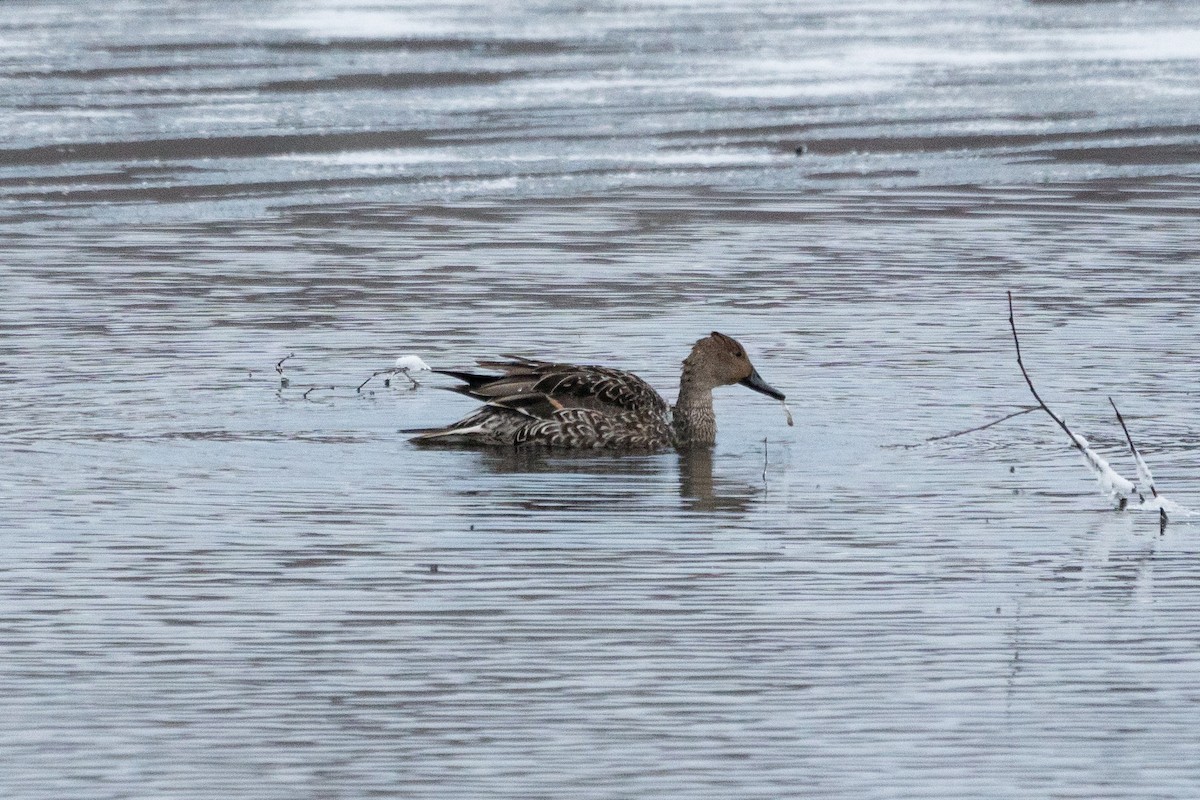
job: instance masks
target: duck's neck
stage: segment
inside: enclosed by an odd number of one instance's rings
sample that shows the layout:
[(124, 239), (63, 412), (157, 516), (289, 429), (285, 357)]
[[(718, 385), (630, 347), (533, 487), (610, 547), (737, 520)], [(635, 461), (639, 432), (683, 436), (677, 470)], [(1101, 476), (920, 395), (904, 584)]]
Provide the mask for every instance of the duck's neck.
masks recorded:
[(716, 434), (716, 421), (713, 407), (712, 388), (693, 379), (686, 368), (680, 382), (679, 396), (671, 414), (676, 447), (681, 448), (704, 446), (710, 447), (715, 444)]

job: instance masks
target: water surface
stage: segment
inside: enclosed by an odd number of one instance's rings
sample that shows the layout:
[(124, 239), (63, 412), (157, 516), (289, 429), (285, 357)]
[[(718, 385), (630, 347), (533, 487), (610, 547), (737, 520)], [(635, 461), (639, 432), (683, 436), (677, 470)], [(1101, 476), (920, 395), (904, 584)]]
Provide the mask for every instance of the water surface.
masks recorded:
[[(1048, 401), (1128, 475), (1133, 471), (1106, 398), (1117, 399), (1164, 492), (1196, 508), (1197, 216), (1200, 211), (1200, 9), (1176, 3), (893, 2), (458, 5), (406, 3), (44, 3), (7, 6), (0, 24), (0, 378), (3, 538), (0, 686), (1, 795), (16, 797), (763, 797), (1192, 797), (1200, 780), (1200, 577), (1196, 525), (1112, 510), (1059, 430), (1040, 414), (920, 448), (892, 448), (991, 420), (1031, 402), (1015, 363), (1003, 293), (1014, 291), (1026, 362)], [(739, 337), (764, 378), (787, 393), (798, 425), (788, 429), (778, 404), (734, 386), (717, 394), (720, 439), (710, 458), (439, 452), (409, 447), (398, 428), (443, 423), (472, 409), (439, 378), (358, 384), (405, 352), (446, 368), (509, 352), (633, 368), (673, 400), (680, 358), (711, 329)]]

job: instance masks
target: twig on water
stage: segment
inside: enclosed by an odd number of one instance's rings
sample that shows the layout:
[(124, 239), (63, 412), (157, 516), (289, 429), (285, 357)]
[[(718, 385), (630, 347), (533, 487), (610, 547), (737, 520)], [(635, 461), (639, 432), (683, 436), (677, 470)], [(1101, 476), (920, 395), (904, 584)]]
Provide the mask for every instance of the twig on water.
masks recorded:
[(375, 377), (382, 374), (395, 374), (395, 369), (386, 369), (384, 370), (379, 370), (374, 372), (356, 388), (356, 392), (359, 392)]
[(762, 478), (765, 492), (767, 485), (768, 450), (768, 438), (764, 436), (763, 445), (764, 445), (763, 452), (763, 459), (764, 457), (763, 465)]
[(430, 367), (418, 356), (412, 355), (397, 357), (395, 367), (376, 371), (359, 385), (355, 391), (361, 392), (362, 388), (376, 376), (383, 374), (390, 375), (384, 382), (385, 387), (390, 387), (392, 378), (400, 373), (410, 381), (410, 389), (415, 389), (422, 385), (410, 372), (430, 371)]
[(302, 398), (303, 399), (307, 400), (310, 393), (314, 391), (323, 390), (327, 390), (332, 391), (336, 390), (336, 386), (315, 386), (311, 387), (303, 393)]
[(917, 443), (909, 444), (888, 445), (888, 447), (907, 449), (915, 448), (930, 443), (960, 436), (984, 430), (1019, 416), (1043, 409), (1041, 406), (1029, 406), (988, 423), (963, 430), (929, 437)]
[(278, 361), (275, 368), (277, 373), (280, 375), (280, 384), (281, 388), (289, 387), (290, 381), (284, 374), (284, 369), (283, 365), (285, 361), (294, 357), (295, 353), (291, 353)]

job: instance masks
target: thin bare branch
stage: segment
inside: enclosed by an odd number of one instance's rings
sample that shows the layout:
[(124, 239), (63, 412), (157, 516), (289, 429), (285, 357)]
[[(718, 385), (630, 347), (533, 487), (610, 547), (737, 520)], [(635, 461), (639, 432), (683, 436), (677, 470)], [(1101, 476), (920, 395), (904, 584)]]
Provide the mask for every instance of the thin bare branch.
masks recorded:
[(1009, 320), (1016, 351), (1016, 359), (1023, 376), (1034, 398), (1042, 409), (1049, 415), (1068, 436), (1074, 446), (1086, 455), (1086, 450), (1066, 424), (1064, 420), (1052, 411), (1040, 397), (1027, 371), (1022, 359), (1018, 335), (1014, 319), (1012, 293), (1008, 291)]
[[(1144, 481), (1148, 486), (1154, 498), (1160, 498), (1149, 469), (1133, 441), (1131, 435), (1122, 415), (1110, 395), (1109, 401), (1126, 436), (1127, 441), (1137, 466), (1139, 481)], [(1164, 534), (1169, 521), (1168, 516), (1164, 507), (1160, 504), (1159, 512), (1160, 535)]]
[(381, 374), (390, 373), (394, 373), (396, 369), (391, 368), (383, 370), (379, 370), (374, 372), (356, 388), (356, 392), (361, 392), (362, 388), (375, 377)]
[(322, 390), (326, 390), (333, 391), (337, 388), (333, 386), (314, 386), (311, 387), (303, 393), (302, 398), (303, 399), (307, 400), (310, 393), (314, 391)]
[(763, 456), (764, 458), (763, 463), (762, 478), (764, 486), (764, 491), (766, 490), (767, 480), (768, 454), (768, 439), (764, 436), (763, 445)]
[(918, 443), (912, 444), (888, 445), (893, 448), (911, 449), (930, 443), (960, 436), (984, 430), (1019, 416), (1036, 411), (1045, 410), (1040, 406), (1029, 406), (988, 423), (967, 429), (929, 437)]
[[(1038, 393), (1026, 369), (1021, 356), (1019, 340), (1015, 324), (1011, 292), (1008, 294), (1009, 312), (1009, 320), (1016, 350), (1017, 361), (1028, 387), (1041, 408), (1045, 410), (1062, 430), (1067, 434), (1073, 445), (1081, 454), (1101, 484), (1114, 498), (1118, 498), (1122, 511), (1126, 506), (1129, 495), (1136, 494), (1136, 485), (1114, 471), (1106, 461), (1089, 447), (1084, 439), (1073, 432), (1067, 425), (1064, 420), (1049, 409)], [(1139, 501), (1143, 500), (1139, 494)]]
[[(1135, 461), (1144, 463), (1140, 454), (1132, 439), (1128, 428), (1119, 410), (1110, 395), (1108, 399), (1124, 432), (1132, 454), (1134, 457)], [(1154, 497), (1158, 496), (1157, 490), (1151, 480), (1149, 487)]]

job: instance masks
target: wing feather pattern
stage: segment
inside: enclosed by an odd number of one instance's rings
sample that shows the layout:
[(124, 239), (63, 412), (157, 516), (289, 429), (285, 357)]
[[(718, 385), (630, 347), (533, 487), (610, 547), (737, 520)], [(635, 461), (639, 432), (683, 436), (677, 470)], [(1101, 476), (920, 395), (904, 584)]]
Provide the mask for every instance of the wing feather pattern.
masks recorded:
[(485, 405), (467, 417), (445, 428), (421, 431), (415, 442), (434, 443), (524, 444), (566, 448), (593, 447), (662, 448), (670, 445), (669, 405), (648, 383), (629, 372), (600, 366), (563, 364), (505, 355), (506, 361), (479, 361), (479, 367), (501, 373), (497, 375), (462, 371), (434, 370), (464, 382), (452, 390), (483, 401)]

